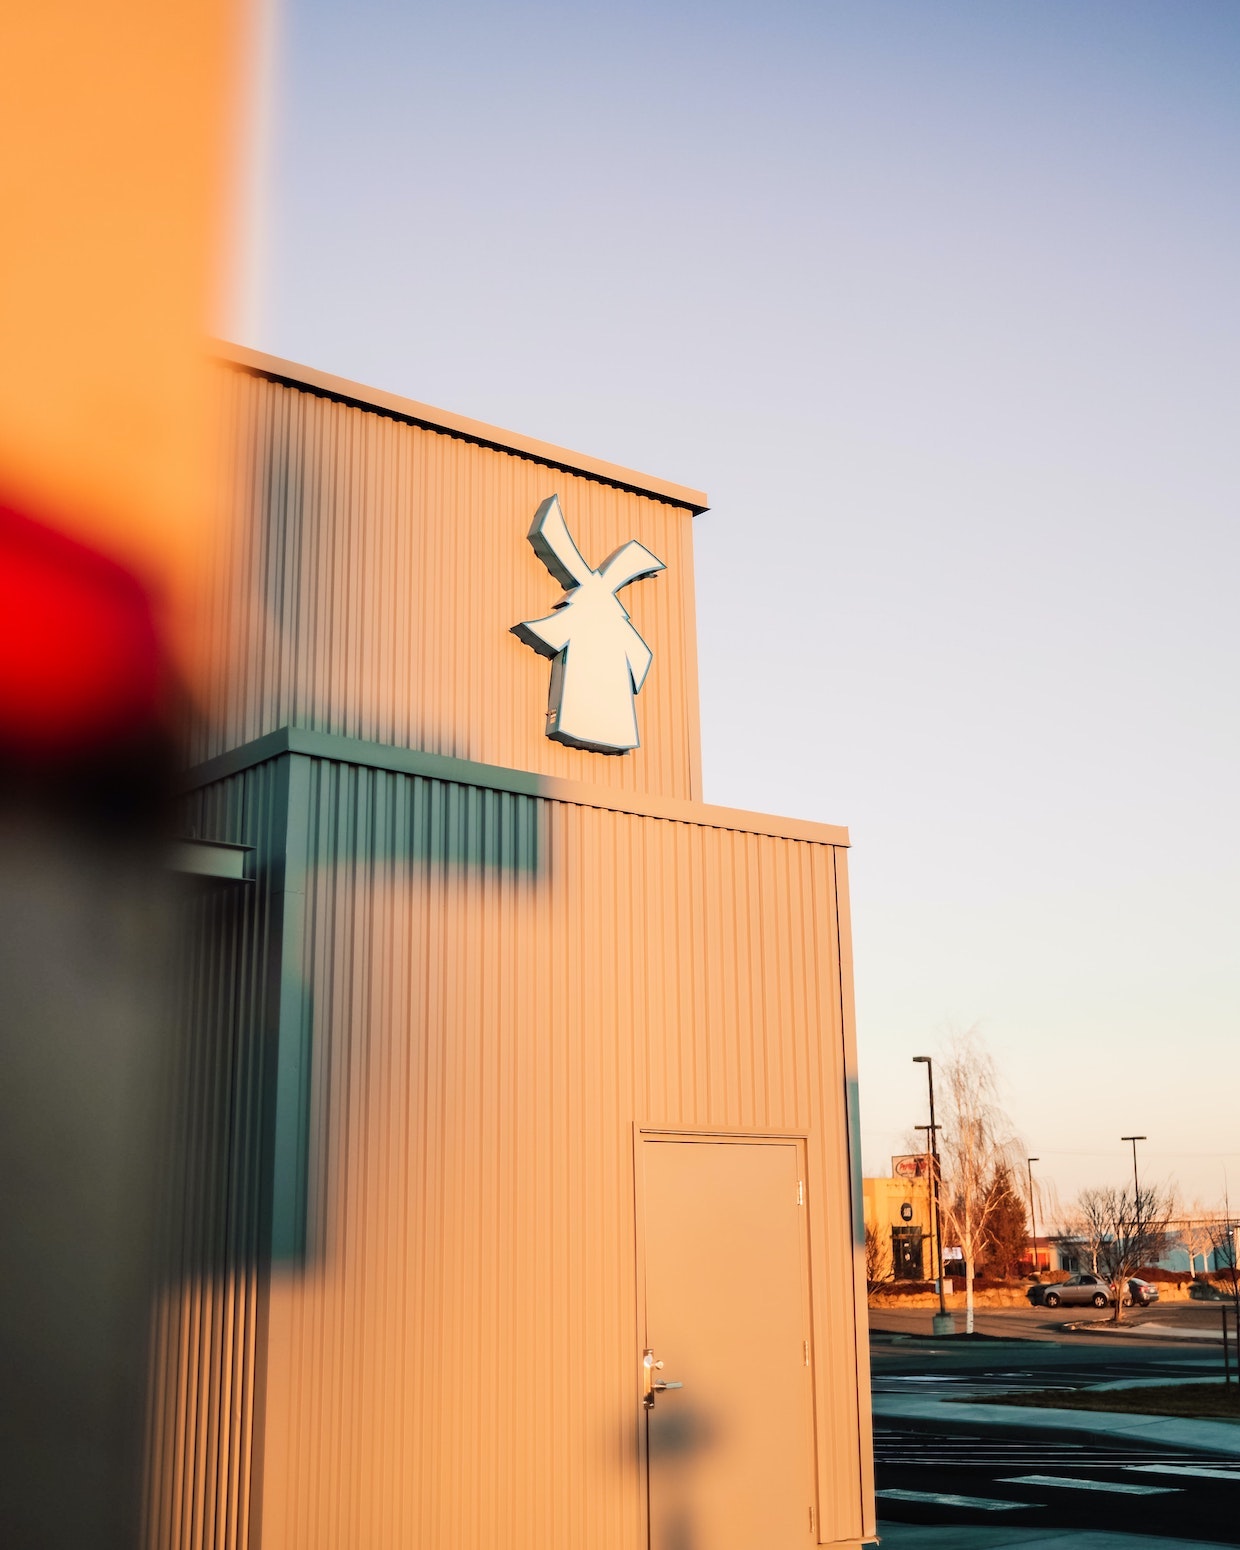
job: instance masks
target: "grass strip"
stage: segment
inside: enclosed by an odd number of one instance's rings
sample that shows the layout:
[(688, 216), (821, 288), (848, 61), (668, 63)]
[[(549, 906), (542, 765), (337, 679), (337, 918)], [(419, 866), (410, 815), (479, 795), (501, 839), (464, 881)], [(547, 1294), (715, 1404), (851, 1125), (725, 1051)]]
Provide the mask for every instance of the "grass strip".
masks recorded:
[(997, 1404), (1023, 1407), (1143, 1415), (1160, 1415), (1240, 1422), (1240, 1384), (1197, 1383), (1099, 1390), (1039, 1390), (971, 1396), (953, 1396), (950, 1402)]

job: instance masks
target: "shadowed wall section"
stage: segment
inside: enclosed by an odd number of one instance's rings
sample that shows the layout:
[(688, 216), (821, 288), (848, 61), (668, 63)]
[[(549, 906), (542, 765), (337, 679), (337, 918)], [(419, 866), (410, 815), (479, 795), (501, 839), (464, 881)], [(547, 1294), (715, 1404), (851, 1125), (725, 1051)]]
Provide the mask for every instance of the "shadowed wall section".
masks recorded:
[[(260, 1478), (268, 1289), (272, 1268), (297, 1275), (327, 1246), (320, 1208), (330, 1189), (325, 1175), (312, 1180), (310, 1166), (327, 1167), (327, 1144), (310, 1145), (312, 1126), (329, 1135), (321, 1094), (312, 1095), (316, 995), (332, 1003), (352, 979), (306, 935), (322, 912), (321, 887), (344, 888), (357, 875), (497, 873), (528, 889), (539, 861), (539, 803), (519, 794), (285, 754), (205, 785), (185, 801), (186, 833), (253, 847), (251, 884), (187, 883), (182, 896), (181, 960), (177, 966), (170, 1129), (160, 1150), (166, 1163), (162, 1282), (153, 1327), (146, 1509), (147, 1544), (221, 1550), (251, 1544), (254, 1486)], [(383, 952), (362, 959), (371, 973), (384, 973)]]
[(288, 773), (271, 761), (196, 793), (187, 801), (186, 832), (254, 846), (256, 882), (243, 886), (204, 882), (184, 885), (176, 1002), (172, 1015), (173, 1089), (165, 1110), (172, 1122), (165, 1144), (165, 1255), (153, 1326), (145, 1542), (191, 1550), (239, 1550), (250, 1543), (250, 1494), (270, 1237), (270, 1032), (281, 935)]

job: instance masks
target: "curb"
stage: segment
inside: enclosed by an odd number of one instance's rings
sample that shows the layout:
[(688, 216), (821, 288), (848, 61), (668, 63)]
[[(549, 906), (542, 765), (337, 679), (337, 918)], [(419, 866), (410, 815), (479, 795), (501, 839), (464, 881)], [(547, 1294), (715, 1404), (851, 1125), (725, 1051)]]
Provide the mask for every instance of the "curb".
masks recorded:
[(1178, 1330), (1173, 1326), (1152, 1322), (1115, 1325), (1110, 1319), (1093, 1321), (1067, 1322), (1058, 1327), (1066, 1333), (1081, 1334), (1102, 1334), (1106, 1336), (1144, 1338), (1165, 1343), (1183, 1341), (1221, 1343), (1221, 1334), (1207, 1330)]
[(901, 1344), (911, 1342), (967, 1343), (982, 1342), (994, 1344), (1044, 1345), (1057, 1343), (1043, 1338), (1018, 1335), (1002, 1335), (975, 1331), (970, 1334), (960, 1331), (947, 1335), (936, 1335), (930, 1332), (870, 1330), (870, 1339), (873, 1344)]

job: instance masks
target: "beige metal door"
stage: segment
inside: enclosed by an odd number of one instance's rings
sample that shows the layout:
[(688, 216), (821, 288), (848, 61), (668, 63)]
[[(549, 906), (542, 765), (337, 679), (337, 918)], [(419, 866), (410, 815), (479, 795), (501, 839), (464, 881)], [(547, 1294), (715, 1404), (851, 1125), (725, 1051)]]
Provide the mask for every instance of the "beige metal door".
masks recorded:
[(812, 1453), (812, 1401), (801, 1149), (797, 1141), (643, 1136), (638, 1149), (639, 1189), (643, 1220), (647, 1466), (651, 1550), (797, 1550), (815, 1542)]

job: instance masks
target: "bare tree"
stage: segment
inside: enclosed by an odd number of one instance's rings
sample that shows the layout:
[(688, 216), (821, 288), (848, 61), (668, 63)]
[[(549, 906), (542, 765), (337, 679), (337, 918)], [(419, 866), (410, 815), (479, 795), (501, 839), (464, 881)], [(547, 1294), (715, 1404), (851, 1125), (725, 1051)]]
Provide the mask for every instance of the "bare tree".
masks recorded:
[(867, 1284), (867, 1292), (873, 1292), (877, 1286), (887, 1279), (886, 1257), (882, 1237), (877, 1226), (873, 1224), (867, 1224), (865, 1231), (865, 1269)]
[(940, 1065), (944, 1096), (941, 1146), (942, 1176), (941, 1202), (947, 1231), (953, 1235), (964, 1256), (966, 1291), (966, 1333), (974, 1332), (974, 1281), (977, 1263), (985, 1252), (988, 1225), (1001, 1199), (991, 1187), (997, 1171), (1010, 1165), (1016, 1150), (1009, 1122), (1000, 1105), (995, 1064), (975, 1028), (953, 1038)]
[(1211, 1236), (1211, 1248), (1214, 1253), (1214, 1274), (1223, 1284), (1236, 1308), (1240, 1311), (1240, 1267), (1237, 1263), (1237, 1246), (1234, 1241), (1240, 1231), (1234, 1221), (1229, 1217), (1208, 1223)]
[(1231, 1214), (1229, 1194), (1225, 1197), (1223, 1218), (1210, 1224), (1211, 1244), (1214, 1257), (1214, 1274), (1222, 1281), (1232, 1300), (1236, 1315), (1237, 1339), (1240, 1340), (1240, 1244), (1236, 1241), (1240, 1235), (1240, 1230)]
[(1108, 1211), (1100, 1197), (1105, 1193), (1098, 1189), (1083, 1189), (1065, 1220), (1065, 1231), (1070, 1231), (1090, 1263), (1094, 1276), (1101, 1276), (1102, 1272), (1097, 1261), (1107, 1234)]
[(1189, 1258), (1189, 1275), (1196, 1275), (1196, 1259), (1200, 1256), (1203, 1260), (1203, 1273), (1210, 1270), (1210, 1256), (1216, 1247), (1216, 1233), (1221, 1224), (1201, 1206), (1200, 1201), (1194, 1201), (1188, 1211), (1176, 1224), (1176, 1236)]
[(1170, 1191), (1156, 1186), (1146, 1186), (1137, 1193), (1123, 1189), (1105, 1188), (1086, 1190), (1078, 1197), (1077, 1212), (1085, 1221), (1087, 1241), (1096, 1246), (1094, 1257), (1096, 1273), (1104, 1275), (1110, 1284), (1113, 1298), (1113, 1321), (1120, 1322), (1127, 1293), (1126, 1282), (1143, 1266), (1153, 1263), (1165, 1253), (1168, 1239), (1168, 1224), (1174, 1208), (1174, 1198)]

